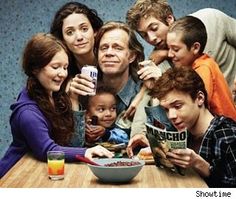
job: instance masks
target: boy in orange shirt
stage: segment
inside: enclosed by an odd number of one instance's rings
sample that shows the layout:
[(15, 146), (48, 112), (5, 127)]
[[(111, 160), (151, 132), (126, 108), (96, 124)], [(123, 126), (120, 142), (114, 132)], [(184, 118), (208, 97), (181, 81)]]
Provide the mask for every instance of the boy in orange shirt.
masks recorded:
[(167, 38), (167, 43), (169, 50), (168, 55), (172, 60), (173, 64), (177, 67), (182, 66), (190, 66), (200, 75), (204, 82), (207, 92), (208, 96), (209, 108), (212, 113), (218, 115), (223, 115), (231, 118), (236, 121), (236, 109), (232, 97), (230, 90), (224, 77), (217, 64), (214, 59), (203, 53), (207, 40), (207, 36), (206, 29), (203, 23), (198, 18), (191, 16), (186, 16), (174, 22), (170, 27), (168, 31)]

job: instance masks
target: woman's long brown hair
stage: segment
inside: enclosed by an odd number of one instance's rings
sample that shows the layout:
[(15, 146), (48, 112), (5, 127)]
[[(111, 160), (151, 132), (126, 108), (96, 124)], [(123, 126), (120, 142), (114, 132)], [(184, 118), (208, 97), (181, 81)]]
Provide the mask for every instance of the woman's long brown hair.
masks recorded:
[(74, 126), (73, 113), (71, 107), (71, 103), (69, 98), (65, 91), (67, 81), (65, 81), (58, 92), (54, 92), (53, 95), (54, 105), (50, 102), (48, 94), (45, 89), (40, 83), (34, 74), (46, 66), (50, 62), (57, 52), (63, 50), (67, 53), (66, 47), (57, 39), (53, 36), (49, 34), (38, 33), (28, 42), (25, 48), (23, 56), (23, 62), (22, 66), (25, 73), (28, 77), (27, 82), (27, 90), (29, 95), (31, 99), (36, 101), (40, 109), (48, 120), (51, 126), (51, 129), (49, 129), (50, 137), (58, 144), (63, 145), (67, 145), (74, 131)]

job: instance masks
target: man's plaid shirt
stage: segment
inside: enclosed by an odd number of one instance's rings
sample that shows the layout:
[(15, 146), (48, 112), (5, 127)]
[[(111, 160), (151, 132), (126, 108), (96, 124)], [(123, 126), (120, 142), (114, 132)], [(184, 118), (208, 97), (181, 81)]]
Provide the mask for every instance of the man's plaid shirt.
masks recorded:
[(205, 134), (199, 151), (199, 155), (204, 158), (208, 162), (209, 162), (212, 167), (211, 174), (208, 178), (205, 179), (209, 187), (236, 187), (236, 122), (231, 119), (227, 118), (223, 116), (216, 116), (211, 122)]

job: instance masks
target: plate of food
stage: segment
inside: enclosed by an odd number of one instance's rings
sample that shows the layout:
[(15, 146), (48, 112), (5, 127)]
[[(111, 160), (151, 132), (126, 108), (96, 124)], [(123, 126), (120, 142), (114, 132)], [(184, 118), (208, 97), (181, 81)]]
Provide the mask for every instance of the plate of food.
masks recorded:
[(125, 143), (115, 144), (117, 143), (103, 142), (99, 142), (95, 144), (100, 145), (107, 149), (111, 151), (120, 151), (124, 149), (126, 149), (126, 145)]
[(155, 163), (152, 152), (150, 147), (144, 147), (146, 148), (142, 148), (139, 152), (135, 158), (139, 159), (140, 160), (144, 160), (145, 162), (145, 164), (155, 164)]

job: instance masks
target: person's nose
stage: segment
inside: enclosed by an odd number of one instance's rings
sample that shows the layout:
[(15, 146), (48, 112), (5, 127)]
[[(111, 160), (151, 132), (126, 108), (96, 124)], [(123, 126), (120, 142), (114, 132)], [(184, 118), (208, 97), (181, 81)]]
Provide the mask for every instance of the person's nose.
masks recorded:
[(107, 116), (111, 116), (111, 112), (108, 108), (105, 112), (106, 117)]
[(106, 51), (106, 56), (113, 56), (114, 55), (114, 51), (112, 47), (109, 47)]
[(168, 51), (168, 56), (169, 58), (173, 58), (174, 56), (174, 54), (172, 50), (170, 48)]
[(77, 41), (81, 41), (83, 38), (82, 33), (80, 31), (76, 31), (76, 39)]
[(156, 44), (158, 39), (155, 33), (151, 32), (146, 33), (148, 34), (148, 38), (149, 44), (150, 42), (153, 46), (154, 45)]
[(68, 72), (67, 69), (61, 68), (58, 72), (58, 76), (61, 77), (65, 77), (63, 78), (67, 77)]
[(172, 120), (177, 118), (176, 110), (174, 109), (169, 109), (168, 113), (168, 117), (171, 121)]

